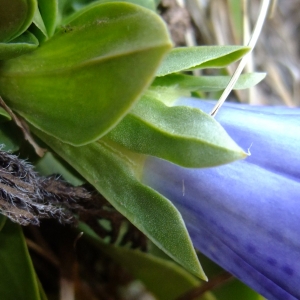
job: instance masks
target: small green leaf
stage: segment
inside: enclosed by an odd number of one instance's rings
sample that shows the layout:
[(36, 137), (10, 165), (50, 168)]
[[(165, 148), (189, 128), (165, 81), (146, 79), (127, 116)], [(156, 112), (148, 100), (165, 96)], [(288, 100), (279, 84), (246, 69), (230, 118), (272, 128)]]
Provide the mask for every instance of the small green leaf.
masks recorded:
[(35, 11), (37, 8), (37, 0), (0, 0), (0, 42), (7, 42), (17, 37), (27, 30), (32, 22), (34, 15)]
[(11, 120), (11, 116), (8, 114), (6, 110), (4, 110), (1, 106), (0, 109), (0, 122), (7, 121)]
[(9, 106), (16, 111), (30, 123), (49, 134), (73, 145), (82, 145), (98, 139), (105, 134), (121, 120), (151, 82), (156, 70), (164, 55), (171, 46), (167, 30), (162, 20), (152, 11), (132, 4), (116, 2), (114, 3), (100, 4), (89, 9), (84, 10), (66, 26), (60, 29), (53, 37), (43, 44), (33, 53), (3, 62), (0, 68), (0, 94)]
[[(224, 89), (228, 84), (230, 80), (231, 76), (193, 76), (182, 74), (171, 74), (161, 77), (157, 77), (153, 82), (152, 86), (162, 86), (178, 88), (190, 91), (198, 91), (200, 90), (206, 92), (219, 91)], [(247, 74), (242, 74), (239, 78), (233, 89), (238, 90), (243, 89), (247, 89), (254, 86), (264, 79), (267, 73), (249, 73)]]
[(35, 25), (45, 37), (46, 38), (48, 38), (48, 36), (46, 28), (44, 22), (40, 13), (39, 9), (37, 8), (34, 15), (33, 22)]
[(166, 57), (160, 66), (159, 70), (157, 71), (156, 76), (164, 76), (169, 74), (178, 72), (186, 70), (201, 68), (221, 68), (226, 66), (239, 59), (247, 53), (250, 49), (249, 47), (241, 46), (199, 46), (197, 47), (188, 47), (176, 48), (171, 51)]
[(1, 299), (10, 300), (40, 300), (37, 279), (26, 245), (20, 226), (7, 220), (3, 228), (0, 232), (0, 266), (1, 264), (0, 273), (0, 291)]
[(40, 300), (48, 300), (47, 296), (44, 290), (40, 281), (39, 282), (39, 278), (37, 278), (38, 283), (38, 287), (39, 291)]
[[(7, 60), (25, 54), (34, 50), (38, 47), (39, 43), (39, 42), (35, 36), (29, 32), (25, 32), (20, 36), (13, 40), (7, 43), (0, 43), (0, 60)], [(1, 68), (1, 61), (0, 63), (0, 70)]]
[[(216, 289), (212, 290), (212, 294), (216, 297), (217, 300), (240, 299), (245, 300), (266, 300), (266, 299), (236, 278), (232, 278), (230, 281), (220, 286)], [(207, 275), (210, 279), (215, 278), (225, 271), (218, 265), (207, 258), (207, 257), (200, 253), (197, 253), (204, 267), (207, 271)]]
[(0, 124), (0, 142), (1, 150), (14, 152), (18, 150), (21, 143), (23, 137), (21, 133), (18, 129), (13, 122), (5, 122)]
[(58, 0), (38, 0), (39, 7), (40, 13), (41, 15), (49, 37), (53, 36), (56, 26), (58, 15)]
[[(197, 279), (177, 264), (170, 260), (160, 258), (148, 253), (116, 246), (104, 244), (103, 242), (90, 227), (85, 224), (81, 223), (79, 227), (87, 236), (93, 240), (95, 244), (99, 247), (100, 251), (104, 253), (126, 269), (129, 273), (137, 279), (143, 282), (147, 289), (157, 297), (157, 299), (166, 300), (172, 300), (176, 299), (187, 291), (200, 285), (201, 281)], [(211, 300), (215, 299), (211, 294), (207, 293), (200, 299), (205, 300)]]
[(169, 107), (154, 98), (143, 96), (134, 108), (106, 137), (132, 151), (159, 157), (185, 167), (191, 167), (195, 168), (215, 166), (228, 163), (238, 159), (245, 158), (247, 155), (228, 135), (215, 119), (198, 109), (182, 106)]
[(107, 143), (103, 141), (96, 142), (80, 147), (76, 147), (63, 143), (58, 140), (32, 128), (34, 132), (58, 154), (64, 159), (101, 193), (111, 204), (131, 222), (145, 234), (161, 249), (190, 272), (201, 278), (207, 279), (200, 265), (184, 223), (180, 214), (170, 201), (149, 187), (144, 185), (137, 179), (143, 165), (144, 157)]

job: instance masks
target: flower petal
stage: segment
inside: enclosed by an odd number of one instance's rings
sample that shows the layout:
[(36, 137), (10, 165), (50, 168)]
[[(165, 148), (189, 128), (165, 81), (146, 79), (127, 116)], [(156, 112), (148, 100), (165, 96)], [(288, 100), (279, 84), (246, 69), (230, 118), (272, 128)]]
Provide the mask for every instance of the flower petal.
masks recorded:
[[(297, 154), (300, 144), (299, 138), (300, 126), (296, 112), (289, 113), (285, 109), (283, 114), (273, 114), (265, 112), (263, 108), (245, 110), (233, 107), (224, 107), (218, 116), (219, 120), (238, 143), (248, 143), (248, 147), (253, 143), (251, 148), (252, 156), (243, 161), (236, 162), (229, 165), (207, 169), (186, 169), (155, 158), (148, 158), (145, 165), (143, 182), (155, 189), (172, 201), (182, 214), (194, 244), (199, 250), (261, 294), (269, 299), (300, 299), (300, 233), (298, 229), (300, 224), (300, 204), (299, 197), (300, 193), (299, 158)], [(207, 103), (199, 102), (204, 107)]]

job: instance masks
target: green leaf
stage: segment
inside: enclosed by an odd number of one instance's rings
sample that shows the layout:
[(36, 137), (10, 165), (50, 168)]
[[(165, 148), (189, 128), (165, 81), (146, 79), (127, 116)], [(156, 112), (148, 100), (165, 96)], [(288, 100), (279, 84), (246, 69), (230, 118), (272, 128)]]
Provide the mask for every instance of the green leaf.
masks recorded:
[(7, 121), (11, 120), (11, 116), (8, 114), (6, 110), (4, 110), (1, 106), (0, 109), (0, 122)]
[(156, 70), (163, 56), (171, 46), (167, 30), (162, 20), (154, 13), (147, 9), (131, 4), (118, 2), (98, 5), (83, 11), (65, 27), (60, 29), (57, 33), (34, 52), (2, 63), (0, 70), (0, 93), (7, 104), (32, 124), (43, 131), (73, 145), (82, 145), (98, 139), (105, 134), (120, 121), (129, 110), (152, 80)]
[(206, 278), (199, 263), (195, 252), (184, 223), (180, 214), (170, 201), (149, 187), (144, 185), (137, 179), (143, 165), (144, 157), (107, 143), (103, 141), (96, 142), (80, 147), (75, 147), (64, 143), (33, 128), (34, 132), (58, 154), (64, 159), (101, 193), (111, 204), (131, 222), (145, 234), (161, 249), (190, 272), (202, 278)]
[(1, 150), (14, 152), (18, 150), (20, 145), (23, 138), (23, 137), (20, 131), (18, 130), (13, 122), (5, 122), (0, 124), (0, 140)]
[(34, 16), (35, 11), (37, 7), (37, 0), (1, 0), (0, 19), (0, 42), (7, 42), (17, 37), (27, 30), (31, 23)]
[[(155, 2), (152, 0), (125, 0), (124, 2), (132, 3), (149, 9), (155, 11), (156, 9)], [(116, 2), (120, 0), (101, 0), (99, 2), (103, 3), (112, 2)]]
[(40, 174), (44, 176), (49, 176), (55, 174), (62, 176), (63, 179), (71, 184), (75, 186), (78, 186), (84, 184), (85, 182), (80, 175), (76, 173), (74, 175), (74, 170), (71, 169), (70, 166), (50, 152), (47, 152), (35, 165), (35, 170)]
[[(231, 76), (193, 76), (182, 74), (172, 74), (161, 77), (157, 77), (153, 82), (152, 86), (162, 86), (178, 88), (185, 90), (192, 91), (198, 91), (200, 90), (206, 92), (219, 91), (224, 89), (228, 84), (230, 80)], [(240, 75), (238, 80), (234, 87), (235, 90), (246, 89), (254, 86), (264, 79), (267, 73), (249, 73)]]
[(171, 51), (166, 57), (160, 66), (159, 70), (157, 71), (156, 76), (164, 76), (169, 74), (186, 70), (201, 68), (221, 68), (226, 66), (239, 59), (247, 53), (250, 49), (249, 47), (241, 46), (200, 46), (196, 47), (188, 47), (176, 48)]
[(169, 107), (154, 98), (143, 96), (134, 108), (107, 136), (107, 138), (133, 151), (159, 157), (185, 167), (191, 167), (195, 168), (215, 166), (228, 163), (238, 159), (246, 158), (247, 154), (230, 138), (226, 132), (215, 119), (198, 109), (182, 106)]
[(43, 21), (47, 31), (48, 36), (50, 37), (54, 34), (56, 26), (58, 15), (58, 0), (38, 0), (39, 8)]
[(1, 299), (10, 300), (40, 300), (37, 279), (33, 267), (20, 226), (7, 220), (3, 228), (0, 232), (0, 241), (1, 245), (0, 250), (0, 262), (1, 266), (0, 271), (0, 291)]
[(38, 278), (37, 277), (39, 291), (40, 299), (41, 300), (48, 300), (47, 296)]
[[(147, 289), (149, 291), (154, 294), (157, 299), (166, 300), (172, 300), (176, 299), (184, 293), (193, 288), (199, 286), (201, 282), (177, 264), (169, 260), (160, 258), (148, 253), (116, 246), (104, 244), (103, 242), (92, 229), (82, 222), (79, 227), (99, 248), (104, 253), (126, 269), (129, 273), (137, 279), (143, 282)], [(214, 299), (211, 294), (206, 293), (202, 300), (210, 300)]]
[(37, 8), (34, 15), (33, 22), (37, 28), (38, 28), (45, 38), (48, 38), (48, 36), (46, 28), (44, 22), (40, 13), (39, 9)]
[[(73, 10), (74, 12), (79, 11), (85, 6), (89, 5), (91, 7), (94, 5), (102, 4), (105, 3), (120, 2), (119, 0), (75, 0), (77, 1), (72, 1), (67, 4), (69, 4), (69, 8), (68, 6), (65, 7), (65, 11), (69, 11), (69, 12)], [(155, 2), (152, 0), (125, 0), (121, 2), (123, 2), (135, 4), (149, 9), (155, 11), (156, 9)], [(72, 10), (71, 8), (72, 6)]]
[[(20, 36), (13, 40), (7, 43), (0, 43), (0, 60), (6, 60), (25, 54), (34, 50), (38, 47), (39, 43), (39, 42), (35, 36), (29, 32), (25, 32)], [(1, 71), (1, 66), (2, 64), (0, 61), (0, 69)]]
[[(231, 278), (233, 279), (224, 284), (213, 290), (212, 289), (212, 293), (216, 298), (218, 300), (239, 299), (248, 300), (267, 300), (264, 298), (245, 284), (241, 282), (236, 278)], [(222, 268), (202, 254), (198, 253), (199, 258), (201, 261), (205, 270), (207, 270), (207, 275), (209, 279), (215, 278), (224, 272)]]
[[(59, 3), (59, 23), (64, 24), (67, 22), (68, 18), (77, 12), (88, 6), (89, 8), (95, 5), (112, 2), (120, 2), (119, 0), (60, 0)], [(124, 0), (123, 2), (136, 4), (155, 11), (156, 7), (154, 1), (155, 0)]]

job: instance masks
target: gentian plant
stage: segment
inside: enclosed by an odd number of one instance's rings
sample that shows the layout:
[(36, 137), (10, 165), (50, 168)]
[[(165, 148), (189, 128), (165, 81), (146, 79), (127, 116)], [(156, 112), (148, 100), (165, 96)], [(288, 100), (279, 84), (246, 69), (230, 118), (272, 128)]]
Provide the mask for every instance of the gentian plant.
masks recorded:
[[(193, 76), (185, 72), (201, 68), (222, 68), (244, 56), (250, 49), (244, 46), (208, 46), (173, 48), (166, 25), (156, 12), (156, 2), (151, 0), (115, 1), (67, 0), (0, 0), (0, 94), (1, 108), (0, 141), (2, 145), (0, 158), (1, 188), (0, 210), (2, 214), (0, 235), (1, 247), (0, 294), (3, 299), (47, 299), (33, 267), (20, 225), (43, 225), (43, 219), (56, 219), (63, 223), (76, 223), (86, 237), (85, 243), (97, 248), (99, 252), (125, 267), (131, 275), (142, 281), (149, 291), (159, 299), (175, 299), (188, 290), (201, 284), (198, 278), (208, 280), (198, 260), (195, 247), (258, 292), (270, 299), (296, 299), (300, 297), (297, 285), (299, 274), (297, 235), (297, 197), (299, 189), (296, 150), (299, 144), (297, 110), (275, 110), (228, 104), (215, 120), (208, 112), (211, 102), (185, 98), (193, 92), (219, 91), (225, 88), (229, 80), (228, 76)], [(133, 238), (129, 238), (132, 248), (121, 246), (116, 241), (124, 240), (116, 229), (118, 212), (142, 232), (149, 242), (149, 253), (133, 250)], [(240, 76), (235, 89), (249, 88), (263, 79), (266, 74), (251, 73)], [(106, 217), (113, 215), (110, 219), (116, 242), (111, 244), (96, 230)], [(74, 277), (71, 285), (61, 285), (61, 300), (66, 288), (73, 298), (83, 299), (78, 290), (83, 289), (83, 282), (75, 289)], [(202, 299), (213, 299), (213, 295), (207, 292)], [(68, 247), (67, 237), (58, 247)], [(54, 176), (47, 176), (54, 173), (63, 176), (64, 180)], [(30, 157), (29, 162), (22, 161), (21, 157)], [(102, 196), (109, 204), (102, 205)], [(63, 278), (65, 269), (60, 269)], [(20, 159), (13, 153), (20, 153)]]
[[(217, 118), (230, 134), (235, 137), (239, 144), (251, 151), (251, 155), (245, 160), (214, 168), (204, 169), (187, 169), (153, 158), (147, 160), (142, 180), (171, 200), (181, 212), (196, 248), (269, 299), (298, 299), (300, 295), (299, 283), (299, 233), (297, 229), (299, 222), (299, 210), (298, 195), (300, 194), (299, 171), (295, 166), (299, 165), (299, 158), (295, 156), (300, 141), (299, 136), (300, 125), (299, 110), (282, 108), (251, 107), (233, 104), (223, 107)], [(197, 107), (208, 112), (214, 107), (212, 103), (186, 98), (182, 98), (176, 104)]]

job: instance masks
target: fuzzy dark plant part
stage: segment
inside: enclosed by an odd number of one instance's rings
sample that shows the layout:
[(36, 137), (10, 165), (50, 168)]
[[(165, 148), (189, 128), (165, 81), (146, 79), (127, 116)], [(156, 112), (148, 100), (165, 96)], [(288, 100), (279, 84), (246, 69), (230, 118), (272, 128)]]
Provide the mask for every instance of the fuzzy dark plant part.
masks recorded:
[(52, 176), (47, 178), (38, 176), (30, 164), (14, 155), (0, 150), (0, 213), (6, 216), (14, 222), (24, 225), (39, 225), (40, 219), (49, 218), (54, 218), (58, 220), (62, 223), (73, 223), (75, 220), (73, 211), (82, 207), (76, 201), (90, 198), (90, 194), (84, 187), (74, 187), (67, 183), (57, 177)]

